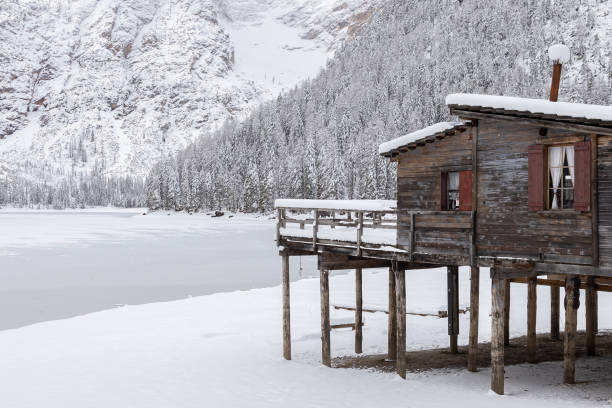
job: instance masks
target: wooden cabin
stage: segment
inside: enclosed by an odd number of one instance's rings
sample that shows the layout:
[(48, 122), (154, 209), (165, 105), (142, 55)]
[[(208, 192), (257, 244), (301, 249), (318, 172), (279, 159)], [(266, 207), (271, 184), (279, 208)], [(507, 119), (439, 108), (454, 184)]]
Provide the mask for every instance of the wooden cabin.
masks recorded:
[(448, 271), (448, 314), (451, 351), (457, 352), (458, 316), (457, 278), (459, 266), (471, 266), (470, 327), (468, 369), (475, 372), (478, 349), (479, 267), (490, 267), (492, 283), (491, 389), (500, 394), (504, 393), (504, 346), (508, 344), (509, 286), (513, 283), (528, 284), (528, 361), (536, 362), (536, 285), (549, 285), (551, 292), (551, 338), (559, 339), (560, 286), (565, 287), (564, 382), (574, 383), (576, 343), (576, 321), (581, 287), (586, 289), (586, 347), (588, 354), (595, 354), (597, 327), (597, 291), (612, 291), (612, 107), (486, 95), (454, 94), (446, 97), (446, 105), (460, 121), (439, 123), (380, 145), (380, 153), (397, 163), (397, 202), (357, 201), (277, 200), (278, 220), (277, 241), (283, 261), (284, 357), (290, 359), (289, 286), (289, 255), (318, 255), (321, 284), (322, 347), (323, 363), (331, 366), (330, 346), (328, 271), (335, 269), (356, 269), (355, 350), (361, 353), (361, 272), (362, 268), (389, 267), (389, 358), (396, 360), (398, 374), (405, 377), (405, 270), (446, 266)]

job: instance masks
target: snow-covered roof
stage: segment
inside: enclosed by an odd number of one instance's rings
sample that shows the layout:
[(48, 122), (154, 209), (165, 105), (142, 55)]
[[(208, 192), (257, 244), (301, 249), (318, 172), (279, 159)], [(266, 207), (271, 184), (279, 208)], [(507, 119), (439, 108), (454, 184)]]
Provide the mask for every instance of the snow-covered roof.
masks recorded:
[[(525, 114), (530, 117), (541, 117), (546, 115), (546, 119), (550, 119), (550, 116), (555, 116), (554, 120), (570, 120), (575, 119), (584, 120), (585, 123), (591, 123), (600, 124), (600, 122), (611, 122), (603, 125), (609, 126), (612, 125), (612, 106), (562, 102), (553, 102), (548, 100), (501, 96), (476, 94), (451, 94), (446, 97), (446, 104), (455, 108), (461, 107), (461, 109), (466, 108), (473, 110), (494, 109), (506, 111), (512, 111), (512, 114)], [(504, 112), (493, 112), (496, 113), (506, 113)]]
[(460, 130), (470, 125), (470, 121), (459, 121), (457, 122), (440, 122), (400, 137), (381, 144), (379, 147), (379, 154), (388, 155), (398, 148), (407, 146), (432, 137)]
[(309, 209), (330, 210), (361, 211), (394, 211), (397, 207), (397, 202), (394, 200), (325, 200), (303, 199), (277, 199), (275, 202), (275, 208)]

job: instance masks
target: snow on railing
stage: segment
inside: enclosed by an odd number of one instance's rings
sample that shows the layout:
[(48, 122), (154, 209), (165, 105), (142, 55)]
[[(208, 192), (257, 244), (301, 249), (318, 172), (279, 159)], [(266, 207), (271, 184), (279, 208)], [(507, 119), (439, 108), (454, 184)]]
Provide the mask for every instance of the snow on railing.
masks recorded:
[[(312, 244), (315, 249), (321, 240), (351, 242), (355, 243), (355, 251), (357, 255), (361, 255), (363, 244), (396, 246), (396, 231), (397, 227), (396, 208), (396, 201), (386, 200), (303, 200), (279, 199), (274, 203), (278, 213), (277, 234), (277, 242), (280, 243), (281, 236), (312, 239)], [(299, 224), (299, 228), (288, 228), (286, 224)], [(311, 228), (305, 229), (305, 225), (311, 225)]]
[(277, 199), (275, 202), (275, 209), (311, 210), (315, 209), (322, 210), (362, 211), (373, 212), (389, 212), (394, 211), (397, 207), (397, 202), (394, 200), (325, 200), (303, 199)]
[[(395, 201), (373, 200), (277, 200), (275, 204), (277, 211), (277, 220), (276, 241), (279, 246), (291, 245), (315, 252), (321, 247), (341, 247), (345, 250), (351, 250), (354, 256), (370, 255), (381, 252), (393, 252), (406, 261), (424, 260), (424, 262), (433, 260), (440, 261), (454, 257), (471, 264), (475, 255), (473, 230), (474, 226), (474, 211), (464, 211), (397, 210)], [(401, 216), (403, 241), (398, 241), (398, 220)]]

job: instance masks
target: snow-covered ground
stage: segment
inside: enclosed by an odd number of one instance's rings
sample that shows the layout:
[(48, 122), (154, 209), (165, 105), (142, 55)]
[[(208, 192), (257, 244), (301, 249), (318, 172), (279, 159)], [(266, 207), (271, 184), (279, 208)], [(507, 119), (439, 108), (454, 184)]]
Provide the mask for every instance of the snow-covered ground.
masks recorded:
[[(68, 317), (128, 304), (136, 304), (178, 299), (217, 292), (273, 286), (280, 283), (280, 259), (273, 241), (275, 232), (274, 222), (267, 217), (243, 216), (212, 218), (203, 214), (192, 215), (160, 212), (143, 215), (144, 210), (96, 209), (74, 211), (46, 211), (0, 210), (0, 310), (11, 310), (11, 313), (0, 313), (0, 329), (12, 328), (41, 321)], [(314, 271), (315, 261), (305, 258), (301, 261), (305, 271)], [(293, 259), (294, 280), (299, 278), (299, 259)]]
[[(319, 283), (317, 279), (305, 279), (291, 284), (293, 360), (289, 362), (281, 359), (281, 295), (279, 287), (216, 294), (174, 302), (124, 307), (88, 315), (0, 332), (0, 399), (5, 407), (251, 407), (365, 407), (378, 406), (501, 407), (521, 405), (525, 407), (610, 406), (611, 360), (604, 358), (578, 359), (576, 386), (563, 385), (561, 362), (506, 367), (506, 397), (489, 394), (489, 369), (474, 374), (463, 370), (440, 370), (408, 375), (407, 381), (393, 374), (353, 369), (328, 369), (320, 365)], [(443, 269), (407, 272), (407, 304), (435, 308), (444, 304), (446, 275)], [(407, 316), (407, 348), (411, 350), (447, 345), (446, 319)], [(364, 348), (365, 353), (384, 353), (386, 343), (386, 315), (379, 313), (365, 315)], [(369, 271), (364, 274), (364, 303), (386, 304), (387, 271)], [(331, 302), (352, 303), (354, 294), (354, 275), (332, 275), (330, 283)], [(512, 290), (512, 335), (525, 333), (525, 287), (517, 285)], [(332, 356), (352, 355), (353, 331), (335, 329), (332, 333)], [(484, 270), (482, 276), (480, 339), (489, 338), (489, 279)], [(466, 301), (468, 288), (467, 269), (460, 272), (461, 299)], [(548, 330), (547, 307), (540, 307), (538, 331)], [(467, 316), (461, 315), (460, 343), (466, 344)], [(612, 299), (605, 293), (600, 299), (600, 311), (609, 309)], [(612, 316), (601, 312), (600, 328), (610, 327)], [(332, 319), (351, 317), (351, 312), (332, 310)], [(539, 301), (547, 305), (547, 288), (538, 288)]]

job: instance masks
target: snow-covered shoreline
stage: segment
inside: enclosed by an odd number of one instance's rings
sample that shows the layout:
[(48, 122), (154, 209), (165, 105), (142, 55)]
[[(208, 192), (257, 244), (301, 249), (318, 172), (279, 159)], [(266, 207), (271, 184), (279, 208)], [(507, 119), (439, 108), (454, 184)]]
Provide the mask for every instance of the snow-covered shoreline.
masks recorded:
[[(318, 279), (306, 279), (292, 284), (292, 311), (293, 361), (281, 359), (281, 299), (279, 287), (217, 294), (179, 301), (127, 307), (0, 332), (0, 393), (3, 405), (12, 407), (121, 406), (144, 407), (213, 407), (414, 406), (447, 406), (452, 402), (459, 406), (481, 407), (522, 405), (527, 407), (592, 406), (609, 405), (609, 358), (578, 359), (577, 380), (592, 380), (599, 374), (597, 381), (568, 386), (562, 384), (561, 362), (506, 367), (507, 397), (490, 396), (488, 368), (476, 373), (453, 369), (410, 374), (405, 382), (394, 374), (352, 369), (330, 369), (320, 366)], [(446, 319), (408, 316), (408, 350), (447, 345)], [(408, 288), (408, 303), (438, 306), (445, 297), (443, 270), (431, 270), (426, 273), (412, 271), (410, 277), (419, 287)], [(367, 314), (364, 330), (364, 351), (369, 354), (384, 353), (386, 346), (386, 314)], [(364, 276), (365, 302), (385, 304), (388, 274), (369, 270)], [(332, 276), (330, 284), (332, 302), (353, 302), (354, 276), (350, 275)], [(517, 285), (513, 290), (512, 336), (524, 332), (524, 287)], [(353, 334), (352, 330), (333, 330), (332, 335), (332, 356), (352, 355)], [(487, 277), (482, 273), (481, 342), (489, 336)], [(461, 316), (460, 344), (466, 342), (466, 316)], [(466, 270), (461, 270), (461, 296), (468, 290)], [(352, 312), (332, 310), (332, 317), (351, 317)], [(545, 316), (539, 316), (539, 332), (547, 329)], [(546, 302), (546, 288), (540, 288), (541, 302)], [(610, 299), (601, 297), (601, 308), (608, 307)], [(601, 327), (609, 327), (609, 318), (602, 316)]]

